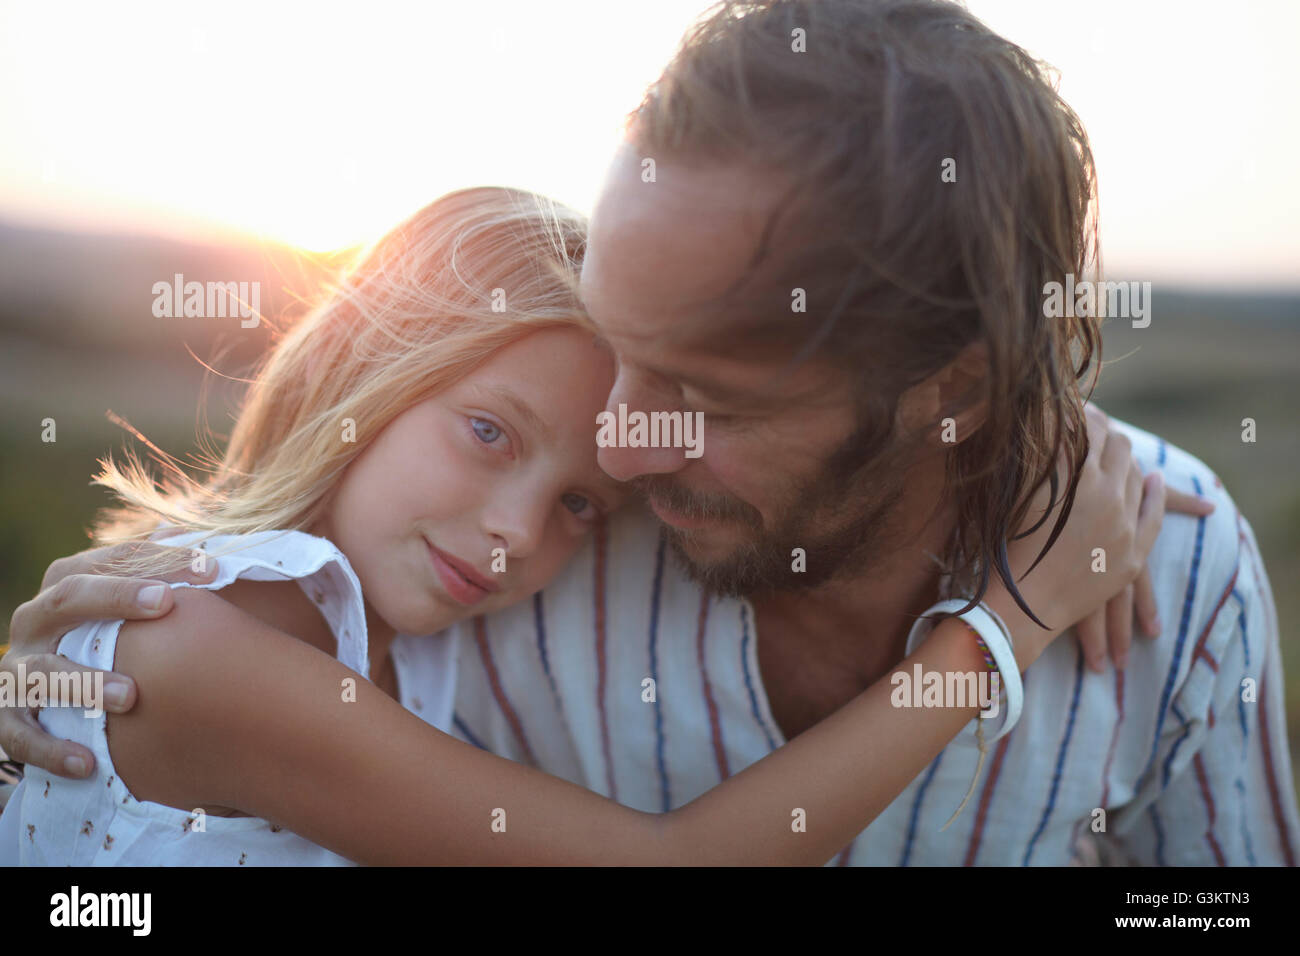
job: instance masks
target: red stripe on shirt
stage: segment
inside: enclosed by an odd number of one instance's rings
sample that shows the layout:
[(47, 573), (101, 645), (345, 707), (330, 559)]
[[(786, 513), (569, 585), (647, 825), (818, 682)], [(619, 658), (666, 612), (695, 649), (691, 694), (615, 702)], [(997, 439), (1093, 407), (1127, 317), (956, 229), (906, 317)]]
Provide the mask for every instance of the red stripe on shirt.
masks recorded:
[(697, 658), (701, 673), (706, 707), (710, 723), (712, 743), (721, 779), (725, 781), (730, 775), (729, 768), (721, 733), (719, 713), (713, 694), (707, 668), (705, 649), (705, 639), (710, 597), (708, 591), (702, 591), (701, 600), (697, 624)]
[(1218, 666), (1217, 662), (1206, 649), (1207, 640), (1221, 610), (1229, 598), (1235, 586), (1240, 570), (1240, 561), (1238, 563), (1229, 582), (1204, 628), (1196, 644), (1192, 657), (1193, 663), (1198, 659), (1204, 660), (1214, 672), (1218, 673)]
[(1214, 828), (1217, 814), (1202, 756), (1199, 752), (1194, 759), (1194, 766), (1200, 792), (1207, 809), (1208, 827), (1205, 836), (1212, 849), (1217, 865), (1222, 867), (1227, 865), (1222, 851), (1214, 834)]
[(595, 647), (597, 672), (597, 706), (600, 724), (602, 747), (606, 771), (606, 781), (609, 797), (617, 801), (617, 790), (613, 773), (612, 752), (606, 704), (607, 671), (605, 614), (607, 547), (607, 525), (602, 519), (595, 529), (594, 590)]
[(1272, 633), (1277, 633), (1278, 627), (1275, 608), (1273, 602), (1269, 600), (1264, 588), (1265, 578), (1260, 567), (1256, 550), (1251, 546), (1245, 530), (1245, 520), (1238, 510), (1237, 515), (1239, 531), (1239, 539), (1243, 549), (1250, 561), (1252, 574), (1254, 578), (1256, 592), (1266, 615), (1266, 621), (1271, 627)]
[(486, 634), (486, 624), (483, 616), (475, 617), (475, 638), (483, 665), (495, 700), (524, 751), (528, 761), (534, 765), (539, 764), (527, 741), (522, 723), (510, 702), (502, 684)]
[(1262, 669), (1260, 678), (1259, 711), (1260, 740), (1263, 751), (1265, 773), (1274, 820), (1278, 830), (1284, 858), (1288, 867), (1296, 864), (1289, 831), (1283, 809), (1273, 759), (1265, 692), (1265, 670)]
[(1009, 733), (998, 743), (988, 777), (982, 790), (973, 832), (963, 866), (973, 866), (978, 853), (989, 807), (1011, 736)]

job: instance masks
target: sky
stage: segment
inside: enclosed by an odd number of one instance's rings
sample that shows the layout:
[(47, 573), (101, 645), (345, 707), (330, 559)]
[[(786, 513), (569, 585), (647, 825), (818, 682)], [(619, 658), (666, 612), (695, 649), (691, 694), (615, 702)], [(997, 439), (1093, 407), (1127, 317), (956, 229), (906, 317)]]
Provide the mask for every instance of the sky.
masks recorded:
[[(512, 185), (545, 192), (589, 212), (627, 113), (668, 60), (683, 30), (710, 4), (702, 0), (513, 0), (335, 3), (224, 2), (220, 4), (0, 2), (0, 218), (49, 227), (196, 236), (242, 233), (320, 251), (368, 241), (450, 188), (481, 184)], [(1300, 189), (1297, 185), (1300, 1), (1238, 0), (1233, 4), (1153, 0), (969, 0), (968, 7), (987, 24), (1059, 69), (1062, 91), (1090, 132), (1099, 172), (1102, 243), (1108, 275), (1208, 287), (1300, 288)]]

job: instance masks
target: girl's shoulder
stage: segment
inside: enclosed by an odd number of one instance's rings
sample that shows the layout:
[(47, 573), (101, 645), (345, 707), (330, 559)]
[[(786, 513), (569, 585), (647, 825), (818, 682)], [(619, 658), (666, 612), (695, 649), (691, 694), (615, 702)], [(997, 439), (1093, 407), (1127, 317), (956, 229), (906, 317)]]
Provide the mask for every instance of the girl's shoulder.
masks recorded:
[(367, 677), (369, 668), (364, 606), (360, 583), (345, 555), (330, 540), (299, 531), (276, 530), (250, 534), (206, 536), (198, 532), (185, 532), (159, 539), (159, 543), (192, 549), (194, 571), (202, 571), (210, 561), (217, 565), (214, 580), (203, 585), (172, 584), (177, 600), (181, 598), (181, 588), (218, 592), (220, 599), (250, 614), (260, 620), (339, 659), (344, 664)]
[[(87, 720), (77, 708), (46, 708), (39, 717), (51, 731), (86, 744), (96, 756), (95, 772), (86, 780), (45, 779), (39, 789), (25, 794), (23, 821), (31, 860), (62, 863), (165, 862), (212, 862), (231, 848), (230, 865), (250, 859), (330, 863), (325, 854), (256, 816), (224, 817), (222, 808), (244, 807), (250, 780), (269, 786), (291, 786), (295, 765), (287, 756), (308, 754), (319, 723), (303, 705), (319, 696), (326, 699), (350, 671), (329, 655), (257, 617), (246, 600), (227, 600), (234, 592), (179, 587), (172, 611), (155, 620), (96, 622), (77, 647), (95, 645), (102, 664), (133, 676), (139, 689), (136, 706), (125, 714), (102, 714)], [(197, 807), (209, 816), (206, 835), (185, 849), (179, 841), (190, 837)], [(253, 582), (248, 593), (279, 595), (296, 582)], [(266, 744), (294, 733), (291, 747)], [(302, 686), (314, 688), (310, 699), (291, 691)], [(286, 857), (289, 842), (301, 852)]]
[(252, 764), (259, 735), (267, 725), (284, 725), (302, 718), (275, 688), (290, 682), (316, 681), (318, 686), (338, 685), (335, 669), (347, 674), (325, 645), (330, 639), (328, 628), (311, 603), (293, 581), (239, 581), (219, 591), (178, 587), (172, 611), (159, 619), (125, 622), (118, 631), (114, 669), (132, 676), (139, 690), (137, 706), (125, 714), (108, 714), (105, 731), (117, 772), (136, 799), (177, 807), (232, 805), (222, 786), (236, 763)]
[(223, 751), (232, 759), (241, 747), (250, 747), (249, 714), (262, 721), (294, 720), (294, 714), (280, 713), (281, 699), (258, 690), (270, 679), (289, 679), (338, 661), (365, 677), (368, 670), (364, 612), (359, 583), (342, 553), (327, 540), (298, 532), (266, 532), (254, 535), (201, 537), (191, 533), (167, 538), (163, 543), (194, 548), (196, 555), (216, 560), (216, 578), (205, 585), (172, 584), (174, 608), (160, 619), (124, 622), (116, 634), (112, 668), (135, 678), (141, 701), (129, 714), (110, 715), (107, 728), (117, 769), (137, 798), (178, 807), (215, 797), (202, 781), (220, 779)]
[(342, 552), (328, 539), (297, 530), (274, 530), (244, 534), (211, 534), (206, 532), (163, 529), (151, 539), (158, 544), (191, 550), (192, 568), (200, 572), (210, 560), (217, 563), (217, 578), (205, 588), (219, 589), (237, 578), (248, 578), (260, 580), (282, 580), (309, 576), (332, 564), (342, 565), (350, 572), (351, 568)]

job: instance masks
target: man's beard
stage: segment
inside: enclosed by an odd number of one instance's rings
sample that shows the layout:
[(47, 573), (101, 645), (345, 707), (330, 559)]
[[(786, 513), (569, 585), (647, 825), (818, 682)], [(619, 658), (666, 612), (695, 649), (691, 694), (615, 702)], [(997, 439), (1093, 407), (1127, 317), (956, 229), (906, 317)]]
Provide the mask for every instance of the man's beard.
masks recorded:
[[(906, 455), (879, 454), (863, 465), (861, 449), (845, 445), (817, 474), (781, 493), (781, 507), (772, 527), (766, 527), (758, 509), (730, 495), (700, 495), (677, 485), (670, 475), (648, 475), (633, 480), (634, 485), (668, 510), (692, 518), (704, 518), (743, 528), (746, 540), (723, 559), (708, 561), (692, 556), (689, 544), (695, 532), (663, 525), (667, 539), (690, 578), (713, 593), (734, 598), (775, 591), (811, 590), (836, 579), (860, 576), (889, 555), (900, 542), (891, 541), (887, 532), (890, 520), (905, 492)], [(803, 549), (805, 570), (795, 570), (794, 549)]]

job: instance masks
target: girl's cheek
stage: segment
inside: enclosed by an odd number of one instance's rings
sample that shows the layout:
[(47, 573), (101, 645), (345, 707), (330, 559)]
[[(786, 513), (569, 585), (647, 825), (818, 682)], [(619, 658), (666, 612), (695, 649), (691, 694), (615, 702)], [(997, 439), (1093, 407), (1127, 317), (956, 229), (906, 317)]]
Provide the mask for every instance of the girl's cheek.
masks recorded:
[(485, 449), (474, 447), (470, 444), (471, 440), (457, 430), (453, 424), (449, 424), (427, 450), (427, 462), (432, 464), (438, 476), (438, 480), (452, 486), (467, 488), (474, 487), (483, 488), (493, 482), (490, 455)]

